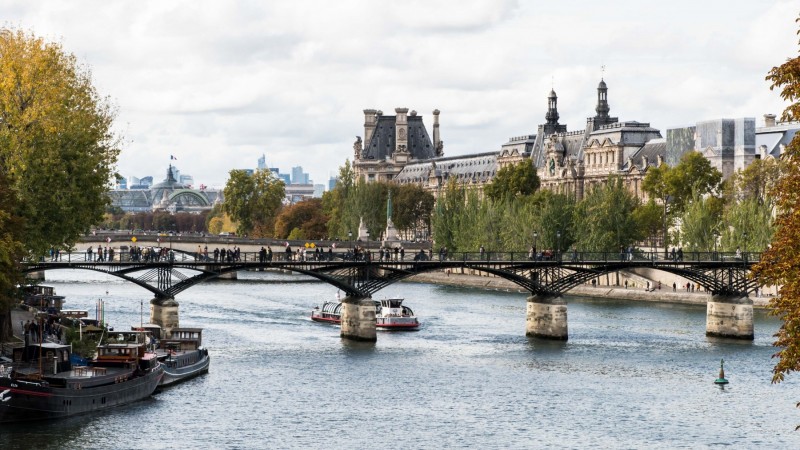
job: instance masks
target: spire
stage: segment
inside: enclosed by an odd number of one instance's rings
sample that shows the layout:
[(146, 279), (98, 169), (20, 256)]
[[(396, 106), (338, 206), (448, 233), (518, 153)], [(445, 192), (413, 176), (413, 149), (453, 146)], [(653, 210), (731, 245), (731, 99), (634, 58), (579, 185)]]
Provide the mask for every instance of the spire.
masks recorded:
[(167, 171), (167, 177), (165, 181), (168, 182), (175, 183), (177, 182), (173, 174), (173, 172), (171, 164), (170, 164)]
[(610, 110), (607, 99), (607, 86), (602, 77), (597, 89), (598, 93), (598, 97), (596, 109), (597, 114), (594, 118), (598, 121), (605, 122), (609, 119), (608, 115)]
[(548, 125), (558, 125), (559, 115), (557, 111), (557, 96), (554, 90), (551, 89), (551, 91), (548, 97), (548, 110), (545, 117)]

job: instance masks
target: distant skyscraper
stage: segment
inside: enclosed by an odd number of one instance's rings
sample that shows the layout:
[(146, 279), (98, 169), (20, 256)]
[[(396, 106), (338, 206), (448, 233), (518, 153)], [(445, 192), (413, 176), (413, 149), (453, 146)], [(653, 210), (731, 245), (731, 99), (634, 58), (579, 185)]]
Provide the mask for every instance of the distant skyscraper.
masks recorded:
[(336, 177), (330, 177), (328, 184), (328, 190), (333, 190), (335, 187), (338, 181), (338, 178)]
[(314, 184), (313, 187), (314, 188), (313, 193), (313, 197), (316, 198), (321, 198), (325, 190), (325, 185), (323, 184)]
[(188, 186), (192, 186), (194, 183), (193, 176), (189, 175), (181, 175), (179, 181), (182, 184)]
[(139, 185), (143, 186), (148, 187), (152, 186), (153, 182), (153, 177), (151, 176), (147, 176), (139, 179)]
[(261, 170), (266, 170), (267, 168), (265, 156), (263, 153), (262, 155), (259, 159), (258, 157), (258, 169)]
[(311, 184), (308, 174), (303, 172), (302, 166), (297, 166), (292, 168), (291, 181), (292, 184)]

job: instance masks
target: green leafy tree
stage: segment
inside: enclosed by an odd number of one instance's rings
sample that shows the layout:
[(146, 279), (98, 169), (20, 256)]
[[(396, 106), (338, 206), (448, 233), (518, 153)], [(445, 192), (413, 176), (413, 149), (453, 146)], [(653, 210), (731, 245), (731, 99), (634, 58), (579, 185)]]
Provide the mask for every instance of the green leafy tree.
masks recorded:
[(525, 196), (533, 194), (540, 187), (540, 182), (536, 170), (530, 160), (524, 160), (518, 163), (505, 166), (498, 170), (493, 180), (484, 187), (484, 194), (491, 199), (497, 201), (503, 198), (510, 197)]
[(768, 199), (764, 204), (756, 197), (747, 197), (741, 200), (736, 201), (725, 210), (723, 218), (724, 226), (719, 228), (720, 236), (720, 249), (724, 251), (734, 251), (738, 248), (743, 251), (753, 251), (760, 252), (767, 248), (773, 237), (775, 230), (775, 225), (773, 219), (773, 202)]
[(674, 213), (674, 204), (670, 204), (671, 193), (669, 181), (671, 177), (672, 168), (665, 164), (659, 166), (649, 168), (642, 182), (642, 188), (649, 196), (651, 200), (657, 200), (661, 203), (662, 211), (662, 236), (665, 238), (663, 242), (665, 254), (667, 253), (669, 245), (668, 232), (673, 223)]
[(328, 235), (333, 238), (346, 239), (348, 231), (352, 233), (358, 227), (358, 219), (353, 212), (348, 210), (351, 204), (349, 199), (353, 194), (355, 183), (355, 174), (348, 158), (343, 166), (339, 168), (339, 173), (335, 187), (323, 194), (323, 209), (325, 213), (329, 218), (327, 226), (328, 228)]
[(56, 43), (51, 43), (20, 30), (0, 29), (0, 169), (16, 197), (11, 214), (23, 218), (22, 243), (34, 256), (43, 255), (51, 246), (69, 248), (89, 227), (102, 221), (105, 208), (109, 203), (107, 191), (119, 151), (119, 140), (111, 130), (116, 113), (107, 98), (100, 97), (92, 84), (91, 72)]
[(479, 244), (470, 248), (456, 246), (455, 239), (461, 235), (460, 230), (466, 198), (466, 191), (463, 186), (457, 183), (455, 179), (450, 179), (439, 194), (434, 210), (432, 219), (433, 231), (433, 237), (437, 246), (444, 246), (454, 251), (477, 251)]
[(534, 240), (532, 236), (534, 230), (537, 234), (535, 241), (537, 252), (546, 249), (556, 250), (560, 247), (563, 251), (573, 246), (575, 240), (574, 225), (576, 202), (574, 197), (546, 190), (537, 192), (527, 208), (527, 213), (521, 215), (533, 224), (533, 229), (527, 232), (525, 237), (531, 240), (531, 246)]
[[(800, 369), (800, 317), (800, 194), (800, 133), (793, 138), (782, 157), (786, 166), (778, 182), (771, 192), (777, 207), (776, 230), (770, 247), (754, 270), (759, 282), (763, 284), (780, 286), (779, 295), (771, 300), (770, 305), (773, 314), (777, 315), (783, 323), (778, 331), (774, 345), (781, 349), (775, 354), (779, 359), (773, 371), (773, 382), (783, 381), (786, 374)], [(800, 57), (795, 57), (770, 71), (766, 79), (772, 83), (771, 89), (781, 88), (781, 98), (790, 103), (781, 116), (784, 121), (800, 121)]]
[(704, 198), (698, 195), (696, 195), (687, 205), (681, 219), (681, 232), (680, 241), (683, 245), (685, 251), (702, 252), (711, 252), (714, 248), (714, 243), (719, 226), (722, 214), (722, 200), (716, 197), (710, 196)]
[(425, 232), (426, 235), (430, 232), (431, 224), (431, 218), (435, 202), (433, 194), (427, 191), (423, 187), (413, 184), (408, 185), (392, 186), (393, 212), (392, 219), (396, 228), (401, 231), (405, 231), (406, 236), (413, 238)]
[(722, 175), (716, 168), (711, 166), (710, 161), (699, 152), (691, 151), (683, 155), (679, 164), (667, 172), (666, 181), (668, 185), (668, 194), (672, 197), (671, 201), (678, 213), (682, 213), (689, 202), (697, 195), (702, 196), (719, 192)]
[(583, 200), (577, 205), (575, 222), (577, 247), (582, 250), (596, 252), (616, 252), (621, 248), (625, 248), (640, 239), (639, 230), (633, 213), (639, 204), (638, 199), (626, 189), (622, 178), (613, 176), (604, 184), (595, 186)]
[(285, 196), (285, 187), (283, 181), (279, 180), (269, 170), (260, 170), (252, 175), (243, 170), (235, 170), (229, 171), (229, 179), (223, 191), (224, 195), (223, 211), (233, 220), (237, 223), (237, 233), (241, 235), (249, 235), (257, 237), (269, 237), (274, 230), (274, 221)]
[(655, 238), (662, 230), (663, 223), (662, 206), (657, 204), (652, 197), (647, 203), (639, 205), (633, 212), (633, 217), (637, 225), (640, 236), (651, 238), (650, 246), (654, 248), (656, 245)]
[(22, 281), (22, 276), (18, 266), (24, 253), (21, 234), (22, 226), (22, 218), (10, 214), (15, 208), (16, 197), (9, 187), (2, 170), (0, 172), (0, 342), (8, 342), (12, 334), (10, 312), (17, 298), (17, 287)]

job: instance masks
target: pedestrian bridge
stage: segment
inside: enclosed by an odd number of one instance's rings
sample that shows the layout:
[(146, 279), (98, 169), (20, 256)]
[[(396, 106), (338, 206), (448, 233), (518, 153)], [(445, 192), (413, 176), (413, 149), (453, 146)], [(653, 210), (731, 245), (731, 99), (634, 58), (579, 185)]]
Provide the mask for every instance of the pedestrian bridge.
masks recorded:
[[(177, 323), (176, 294), (207, 280), (231, 275), (243, 270), (277, 269), (304, 274), (335, 286), (346, 293), (345, 304), (357, 307), (352, 313), (360, 317), (370, 312), (360, 310), (373, 304), (365, 299), (387, 286), (420, 273), (462, 268), (488, 273), (511, 281), (529, 292), (527, 335), (566, 340), (566, 304), (561, 296), (573, 288), (609, 273), (639, 268), (655, 269), (677, 275), (700, 285), (712, 295), (708, 308), (721, 304), (708, 314), (721, 325), (707, 328), (707, 334), (752, 339), (752, 302), (746, 297), (759, 286), (749, 274), (752, 266), (760, 260), (760, 253), (688, 252), (681, 258), (672, 258), (662, 253), (650, 252), (622, 253), (572, 252), (532, 257), (526, 252), (469, 252), (432, 255), (423, 250), (414, 254), (380, 256), (377, 252), (314, 253), (304, 259), (293, 253), (240, 252), (216, 256), (164, 249), (143, 254), (119, 253), (106, 260), (97, 260), (96, 256), (88, 253), (63, 253), (54, 258), (23, 262), (23, 273), (34, 273), (62, 269), (80, 269), (101, 272), (124, 279), (151, 291), (154, 295), (151, 318), (158, 321), (158, 308), (172, 308)], [(343, 317), (342, 336), (373, 340), (374, 328), (363, 337), (358, 323), (351, 323), (355, 329), (353, 336)], [(749, 329), (740, 325), (746, 321), (749, 309)]]

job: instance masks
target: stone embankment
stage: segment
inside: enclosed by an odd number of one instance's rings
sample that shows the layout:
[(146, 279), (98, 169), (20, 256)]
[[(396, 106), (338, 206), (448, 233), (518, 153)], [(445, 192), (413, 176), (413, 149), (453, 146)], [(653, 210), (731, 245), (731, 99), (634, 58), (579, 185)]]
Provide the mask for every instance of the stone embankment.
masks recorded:
[[(641, 288), (626, 288), (618, 286), (600, 286), (580, 285), (569, 291), (569, 295), (599, 298), (610, 298), (640, 301), (685, 304), (705, 305), (712, 295), (702, 292), (689, 292), (679, 289), (672, 291), (672, 286), (648, 291)], [(498, 277), (440, 272), (431, 272), (416, 275), (407, 281), (456, 286), (464, 286), (489, 290), (511, 292), (528, 293), (510, 281)], [(771, 297), (752, 297), (754, 308), (766, 308)]]

